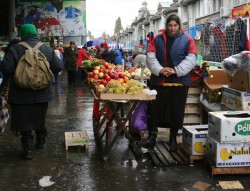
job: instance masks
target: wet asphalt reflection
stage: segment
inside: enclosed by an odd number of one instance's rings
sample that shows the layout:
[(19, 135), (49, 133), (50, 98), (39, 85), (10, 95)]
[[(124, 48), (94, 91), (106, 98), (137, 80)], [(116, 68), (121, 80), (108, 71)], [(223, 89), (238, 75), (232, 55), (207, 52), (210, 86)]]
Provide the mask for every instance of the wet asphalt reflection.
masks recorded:
[[(133, 152), (129, 149), (127, 140), (122, 134), (116, 143), (111, 152), (107, 161), (100, 160), (100, 155), (97, 148), (93, 133), (92, 120), (93, 98), (88, 88), (78, 84), (75, 85), (66, 83), (66, 71), (60, 78), (60, 82), (53, 87), (55, 96), (54, 101), (49, 104), (49, 108), (47, 120), (48, 137), (46, 143), (46, 148), (42, 150), (35, 150), (35, 158), (30, 161), (23, 160), (20, 156), (21, 150), (19, 137), (14, 137), (9, 127), (1, 138), (0, 136), (0, 191), (30, 191), (44, 190), (61, 191), (87, 191), (91, 190), (98, 191), (157, 191), (198, 190), (192, 187), (198, 180), (212, 185), (207, 190), (222, 190), (218, 185), (218, 181), (229, 180), (239, 180), (245, 188), (245, 190), (250, 190), (250, 183), (248, 175), (226, 175), (211, 177), (208, 169), (201, 160), (196, 163), (192, 166), (187, 165), (164, 167), (154, 167), (147, 158), (139, 159), (135, 159)], [(88, 133), (90, 145), (88, 150), (78, 147), (72, 147), (65, 151), (64, 142), (64, 132), (71, 131), (84, 131)], [(39, 184), (39, 180), (45, 176), (51, 176), (51, 181), (56, 182), (51, 186), (43, 189)]]

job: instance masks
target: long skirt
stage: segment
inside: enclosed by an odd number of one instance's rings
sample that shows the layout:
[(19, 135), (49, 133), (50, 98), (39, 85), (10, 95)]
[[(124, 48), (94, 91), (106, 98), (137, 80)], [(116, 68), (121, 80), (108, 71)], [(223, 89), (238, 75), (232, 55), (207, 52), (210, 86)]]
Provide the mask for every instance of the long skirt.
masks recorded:
[(16, 132), (22, 131), (41, 130), (46, 130), (45, 126), (46, 116), (47, 116), (48, 102), (43, 102), (45, 103), (25, 104), (11, 104), (11, 129)]
[(149, 103), (148, 112), (148, 124), (149, 130), (153, 131), (157, 130), (157, 127), (163, 127), (177, 130), (182, 128), (183, 124), (185, 108), (186, 100), (188, 91), (188, 87), (184, 86), (155, 86), (150, 89), (154, 89), (158, 92), (157, 93), (156, 99)]

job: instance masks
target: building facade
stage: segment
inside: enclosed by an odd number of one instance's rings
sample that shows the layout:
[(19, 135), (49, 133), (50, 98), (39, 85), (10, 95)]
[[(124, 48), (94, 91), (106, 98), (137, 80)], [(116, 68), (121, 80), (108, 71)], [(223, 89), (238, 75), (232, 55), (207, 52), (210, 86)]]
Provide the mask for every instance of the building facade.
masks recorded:
[(165, 28), (165, 20), (168, 15), (172, 13), (176, 13), (180, 16), (182, 20), (182, 24), (188, 34), (189, 34), (196, 40), (199, 54), (202, 54), (201, 46), (204, 45), (201, 42), (203, 36), (204, 38), (204, 29), (207, 23), (213, 23), (214, 27), (218, 24), (223, 24), (221, 30), (224, 30), (234, 23), (237, 19), (241, 18), (245, 23), (247, 28), (246, 33), (249, 39), (250, 37), (250, 23), (249, 19), (250, 11), (250, 0), (236, 0), (232, 1), (228, 0), (175, 0), (172, 2), (160, 2), (156, 11), (148, 10), (146, 1), (143, 2), (141, 7), (138, 12), (138, 15), (131, 24), (132, 25), (126, 27), (126, 29), (119, 34), (117, 34), (117, 37), (124, 48), (133, 50), (138, 52), (138, 49), (141, 45), (141, 39), (143, 39), (144, 48), (147, 41), (147, 36), (148, 32), (154, 32), (154, 34), (158, 34), (160, 29)]

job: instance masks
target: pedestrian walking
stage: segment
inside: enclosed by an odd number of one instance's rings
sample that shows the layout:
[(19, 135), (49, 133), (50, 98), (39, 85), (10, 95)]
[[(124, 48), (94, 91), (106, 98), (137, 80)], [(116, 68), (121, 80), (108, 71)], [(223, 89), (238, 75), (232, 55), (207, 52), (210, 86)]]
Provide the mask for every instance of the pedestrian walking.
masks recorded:
[[(8, 97), (8, 102), (11, 108), (11, 129), (14, 131), (15, 135), (21, 134), (21, 142), (23, 149), (23, 157), (28, 160), (33, 158), (33, 138), (32, 131), (35, 131), (36, 137), (36, 148), (39, 149), (45, 148), (44, 147), (47, 131), (45, 125), (46, 117), (48, 106), (48, 102), (52, 101), (53, 97), (52, 92), (52, 87), (51, 82), (47, 87), (37, 90), (26, 88), (22, 88), (15, 83), (13, 79), (18, 62), (25, 53), (25, 51), (28, 49), (20, 44), (16, 44), (9, 48), (11, 49), (5, 54), (5, 56), (0, 66), (0, 68), (5, 76), (10, 76), (9, 88)], [(60, 72), (63, 68), (63, 64), (62, 60), (55, 55), (54, 50), (50, 47), (45, 46), (47, 45), (43, 45), (38, 48), (44, 55), (47, 59), (49, 63), (51, 71), (55, 73)], [(36, 29), (34, 25), (30, 24), (25, 24), (21, 26), (19, 33), (22, 42), (25, 42), (33, 48), (39, 41)]]
[[(59, 46), (58, 45), (52, 44), (51, 47), (55, 52), (56, 56), (62, 60), (63, 60), (63, 57), (59, 49)], [(58, 73), (53, 73), (54, 77), (52, 84), (57, 84), (58, 80), (58, 77), (59, 73), (63, 72), (61, 71)]]
[(149, 135), (146, 140), (138, 143), (139, 146), (150, 149), (153, 149), (156, 143), (158, 127), (165, 127), (170, 128), (170, 137), (169, 142), (171, 151), (176, 151), (178, 148), (176, 138), (178, 130), (182, 128), (183, 124), (185, 107), (189, 84), (190, 82), (190, 72), (194, 67), (196, 63), (196, 49), (194, 41), (191, 37), (182, 30), (179, 16), (172, 14), (167, 17), (165, 25), (165, 29), (150, 42), (147, 54), (147, 60), (148, 66), (152, 73), (150, 80), (150, 88), (157, 90), (156, 100), (149, 103), (148, 116), (148, 127)]
[(68, 82), (70, 83), (74, 83), (76, 82), (77, 74), (77, 48), (74, 41), (71, 41), (69, 47), (65, 48), (64, 55), (65, 60), (66, 64), (66, 68), (68, 75)]

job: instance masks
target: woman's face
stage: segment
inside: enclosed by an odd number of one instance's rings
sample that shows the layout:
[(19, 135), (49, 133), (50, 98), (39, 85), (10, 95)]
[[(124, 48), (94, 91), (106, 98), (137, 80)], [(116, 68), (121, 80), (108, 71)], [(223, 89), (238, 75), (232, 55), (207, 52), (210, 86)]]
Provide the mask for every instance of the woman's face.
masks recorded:
[(175, 35), (178, 31), (180, 28), (179, 24), (177, 23), (175, 22), (177, 21), (172, 20), (167, 24), (167, 28), (168, 32), (172, 35)]

